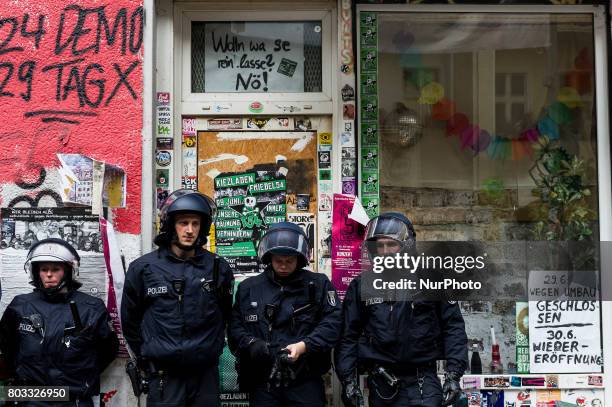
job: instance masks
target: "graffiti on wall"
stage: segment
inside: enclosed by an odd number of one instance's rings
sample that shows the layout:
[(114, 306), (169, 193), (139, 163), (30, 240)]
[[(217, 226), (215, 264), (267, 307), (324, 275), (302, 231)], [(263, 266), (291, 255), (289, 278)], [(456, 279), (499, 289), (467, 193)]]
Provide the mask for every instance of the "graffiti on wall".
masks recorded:
[(126, 209), (116, 209), (115, 221), (118, 231), (136, 234), (140, 229), (140, 192), (141, 160), (140, 135), (142, 127), (142, 63), (144, 12), (141, 0), (110, 1), (106, 4), (94, 0), (70, 4), (55, 0), (33, 2), (17, 0), (0, 4), (0, 103), (3, 108), (3, 125), (0, 131), (0, 206), (38, 206), (44, 197), (45, 206), (50, 202), (56, 206), (63, 205), (50, 176), (59, 165), (56, 153), (79, 153), (125, 168), (128, 180)]

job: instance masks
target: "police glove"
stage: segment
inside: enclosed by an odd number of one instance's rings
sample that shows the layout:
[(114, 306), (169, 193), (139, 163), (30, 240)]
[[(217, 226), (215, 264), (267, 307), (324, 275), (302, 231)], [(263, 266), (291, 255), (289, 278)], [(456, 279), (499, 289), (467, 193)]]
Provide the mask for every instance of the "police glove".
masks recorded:
[(363, 395), (358, 383), (358, 380), (356, 374), (348, 379), (342, 382), (343, 390), (341, 397), (345, 407), (364, 407), (365, 403)]
[(448, 406), (456, 402), (460, 397), (461, 393), (461, 389), (459, 381), (461, 376), (459, 373), (450, 371), (445, 374), (445, 379), (444, 384), (442, 389), (443, 395), (443, 399), (442, 406)]
[(269, 378), (268, 383), (272, 388), (288, 387), (296, 378), (295, 371), (292, 369), (291, 362), (288, 357), (289, 351), (286, 349), (282, 349), (277, 352)]
[(255, 339), (248, 347), (249, 358), (251, 361), (264, 363), (270, 361), (271, 357), (270, 352), (268, 346), (266, 342), (260, 339)]

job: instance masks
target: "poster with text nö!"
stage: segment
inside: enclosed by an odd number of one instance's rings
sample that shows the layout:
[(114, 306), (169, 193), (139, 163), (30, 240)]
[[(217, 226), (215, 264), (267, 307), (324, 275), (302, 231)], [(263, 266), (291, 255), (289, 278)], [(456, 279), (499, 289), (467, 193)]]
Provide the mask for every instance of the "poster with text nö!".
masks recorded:
[(219, 23), (206, 23), (204, 35), (204, 48), (205, 82), (206, 92), (304, 92), (304, 25), (292, 23), (268, 22), (229, 23), (220, 21)]

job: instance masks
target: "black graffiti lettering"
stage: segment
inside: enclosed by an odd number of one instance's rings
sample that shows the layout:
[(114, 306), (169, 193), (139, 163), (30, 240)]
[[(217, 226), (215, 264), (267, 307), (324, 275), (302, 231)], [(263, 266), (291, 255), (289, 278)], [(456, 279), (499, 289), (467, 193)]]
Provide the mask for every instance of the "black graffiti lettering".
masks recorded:
[(38, 19), (38, 23), (35, 31), (28, 31), (27, 28), (30, 16), (26, 13), (23, 17), (23, 21), (21, 27), (21, 35), (23, 38), (34, 37), (35, 41), (35, 48), (38, 49), (40, 42), (42, 38), (46, 32), (44, 26), (45, 15), (39, 15)]
[[(62, 53), (70, 44), (71, 46), (71, 51), (73, 56), (79, 56), (89, 51), (94, 50), (95, 54), (99, 52), (99, 42), (100, 34), (99, 30), (96, 30), (96, 35), (93, 42), (83, 48), (79, 49), (78, 44), (80, 40), (92, 31), (92, 28), (84, 28), (88, 15), (94, 15), (98, 16), (103, 7), (101, 7), (86, 9), (82, 8), (77, 5), (70, 5), (65, 7), (60, 17), (60, 22), (58, 31), (56, 35), (55, 54), (58, 55)], [(67, 13), (71, 11), (77, 11), (77, 19), (67, 40), (63, 44), (62, 41), (63, 31)]]
[(43, 190), (36, 194), (34, 198), (27, 195), (18, 196), (11, 200), (8, 205), (9, 208), (13, 208), (18, 204), (22, 202), (27, 203), (31, 207), (35, 208), (39, 206), (40, 201), (45, 197), (51, 197), (54, 201), (57, 207), (63, 207), (64, 205), (61, 196), (56, 192), (47, 188), (46, 190)]
[(241, 73), (238, 73), (236, 79), (235, 90), (240, 90), (238, 89), (246, 90), (250, 89), (254, 90), (258, 90), (264, 86), (263, 89), (266, 93), (268, 90), (267, 84), (268, 80), (268, 75), (266, 71), (261, 74), (257, 74), (249, 73), (248, 77), (245, 80)]
[(44, 167), (40, 167), (38, 177), (36, 181), (30, 182), (27, 181), (22, 179), (15, 182), (16, 185), (20, 188), (29, 190), (37, 188), (43, 184), (46, 178), (46, 171)]
[(253, 43), (253, 41), (250, 41), (249, 44), (249, 49), (252, 51), (266, 51), (265, 44), (264, 42), (257, 42)]
[(121, 51), (122, 55), (125, 55), (126, 49), (126, 43), (127, 35), (126, 37), (127, 23), (127, 10), (123, 7), (117, 14), (113, 24), (112, 31), (110, 30), (109, 23), (103, 10), (99, 16), (98, 29), (99, 35), (101, 32), (101, 25), (103, 26), (107, 45), (111, 46), (114, 45), (119, 27), (120, 23), (122, 31), (121, 40)]
[[(82, 8), (75, 4), (65, 7), (61, 15), (55, 43), (54, 51), (57, 56), (70, 47), (70, 51), (73, 56), (79, 56), (91, 51), (97, 55), (100, 51), (103, 34), (108, 47), (113, 46), (120, 38), (121, 48), (121, 54), (125, 55), (129, 43), (129, 51), (134, 54), (140, 50), (143, 40), (144, 18), (144, 7), (137, 7), (131, 15), (129, 29), (127, 25), (127, 18), (128, 12), (126, 8), (122, 8), (118, 11), (113, 21), (106, 13), (105, 6), (90, 8)], [(76, 14), (76, 20), (69, 35), (66, 22), (69, 17), (73, 21)]]
[(0, 20), (0, 29), (9, 23), (11, 25), (10, 30), (7, 36), (0, 44), (0, 55), (2, 55), (10, 52), (19, 51), (23, 51), (22, 47), (6, 47), (14, 37), (18, 30), (18, 20), (14, 17), (4, 19)]
[(232, 36), (232, 39), (230, 41), (228, 33), (224, 37), (216, 38), (214, 30), (211, 35), (213, 48), (216, 53), (220, 50), (223, 52), (231, 52), (244, 51), (245, 47), (243, 42), (238, 40), (237, 36)]
[(79, 106), (84, 106), (84, 99), (81, 91), (82, 85), (79, 76), (79, 71), (77, 67), (72, 67), (69, 74), (68, 79), (66, 83), (63, 88), (62, 100), (66, 100), (69, 95), (71, 91), (76, 91), (78, 96), (79, 102)]
[(247, 81), (244, 80), (241, 73), (238, 73), (236, 79), (235, 90), (239, 90), (241, 88), (245, 90), (248, 89), (251, 77), (252, 74), (249, 74), (249, 77)]
[(112, 99), (115, 95), (122, 84), (127, 88), (131, 95), (134, 100), (136, 100), (137, 96), (127, 79), (128, 75), (139, 65), (139, 61), (134, 61), (127, 69), (125, 72), (122, 72), (118, 64), (114, 63), (113, 62), (113, 66), (118, 75), (119, 78), (109, 97), (106, 99), (105, 106), (109, 104)]
[(14, 70), (14, 65), (10, 62), (3, 62), (5, 63), (0, 63), (0, 70), (1, 70), (6, 67), (6, 74), (4, 78), (0, 83), (0, 97), (8, 96), (9, 97), (13, 97), (14, 95), (12, 92), (6, 91), (4, 89), (9, 81), (12, 75)]
[(33, 78), (33, 74), (35, 69), (36, 63), (35, 61), (24, 61), (20, 66), (18, 70), (18, 79), (22, 82), (26, 82), (26, 92), (21, 92), (20, 95), (24, 101), (29, 101), (31, 98), (31, 94)]
[(273, 50), (276, 52), (278, 52), (282, 50), (285, 51), (290, 51), (290, 42), (288, 41), (284, 41), (281, 39), (276, 39), (274, 43), (276, 45), (275, 46)]
[[(95, 70), (100, 73), (104, 73), (102, 66), (98, 64), (91, 64), (86, 67), (84, 72), (82, 80), (83, 92), (83, 97), (87, 105), (91, 107), (98, 107), (104, 97), (105, 83), (105, 79), (89, 79), (89, 74), (91, 70)], [(98, 93), (96, 99), (93, 101), (90, 99), (88, 94), (86, 84), (92, 85), (98, 88)]]
[[(57, 207), (63, 207), (64, 205), (61, 196), (55, 191), (50, 189), (46, 189), (41, 191), (35, 196), (34, 201), (34, 207), (38, 207), (42, 198), (47, 197), (47, 196), (53, 199)], [(44, 205), (47, 206), (49, 205)]]
[[(129, 47), (132, 54), (136, 53), (140, 50), (142, 43), (143, 39), (144, 19), (144, 10), (142, 6), (136, 9), (132, 15), (130, 19)], [(137, 41), (135, 45), (134, 42), (135, 33), (137, 33)]]
[(61, 63), (50, 65), (43, 67), (42, 72), (46, 72), (50, 70), (57, 69), (56, 86), (56, 101), (60, 101), (64, 99), (62, 99), (62, 88), (63, 68), (70, 65), (77, 64), (85, 60), (82, 58), (77, 59)]
[(218, 68), (221, 69), (230, 68), (234, 68), (234, 63), (233, 59), (229, 59), (228, 55), (227, 57), (226, 55), (225, 58), (220, 60), (218, 60)]

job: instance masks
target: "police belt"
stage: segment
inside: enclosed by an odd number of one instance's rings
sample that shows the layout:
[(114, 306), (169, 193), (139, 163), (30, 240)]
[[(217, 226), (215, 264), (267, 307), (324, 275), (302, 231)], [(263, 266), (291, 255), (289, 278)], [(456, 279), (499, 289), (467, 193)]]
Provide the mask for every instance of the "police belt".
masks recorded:
[(435, 361), (431, 361), (431, 362), (423, 364), (417, 365), (397, 365), (381, 364), (371, 365), (366, 369), (368, 373), (375, 371), (377, 367), (382, 367), (388, 372), (398, 376), (413, 376), (419, 373), (432, 372), (437, 372), (437, 366)]

